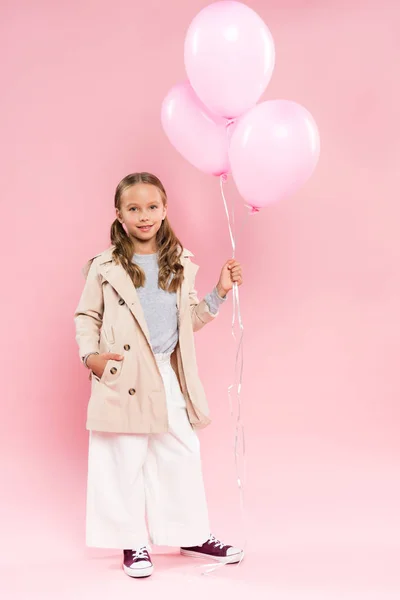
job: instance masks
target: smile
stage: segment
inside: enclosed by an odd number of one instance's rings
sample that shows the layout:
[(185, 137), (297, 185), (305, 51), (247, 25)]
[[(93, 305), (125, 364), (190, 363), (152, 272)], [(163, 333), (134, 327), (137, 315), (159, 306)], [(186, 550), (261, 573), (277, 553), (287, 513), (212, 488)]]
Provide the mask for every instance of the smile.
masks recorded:
[(149, 231), (147, 230), (151, 229), (152, 225), (147, 225), (149, 226), (139, 226), (139, 230), (140, 229), (144, 231)]

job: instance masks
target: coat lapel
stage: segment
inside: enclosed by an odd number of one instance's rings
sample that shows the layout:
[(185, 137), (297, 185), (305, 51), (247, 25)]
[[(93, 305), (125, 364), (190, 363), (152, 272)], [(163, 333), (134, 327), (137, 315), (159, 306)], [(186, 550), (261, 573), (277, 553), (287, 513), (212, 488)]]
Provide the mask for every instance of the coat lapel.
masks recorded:
[(140, 326), (148, 341), (150, 344), (150, 337), (147, 325), (137, 292), (128, 274), (122, 266), (113, 262), (108, 262), (99, 266), (99, 271), (104, 279), (108, 281), (118, 294), (125, 302)]
[[(122, 265), (115, 263), (112, 257), (113, 246), (102, 254), (102, 258), (99, 264), (99, 272), (111, 285), (125, 302), (132, 313), (150, 345), (150, 336), (147, 324), (138, 294), (128, 274), (125, 270)], [(184, 248), (180, 260), (184, 267), (184, 271), (185, 275), (183, 283), (180, 289), (177, 293), (177, 299), (178, 321), (181, 322), (182, 316), (188, 304), (188, 271), (190, 263), (186, 258), (194, 255)]]

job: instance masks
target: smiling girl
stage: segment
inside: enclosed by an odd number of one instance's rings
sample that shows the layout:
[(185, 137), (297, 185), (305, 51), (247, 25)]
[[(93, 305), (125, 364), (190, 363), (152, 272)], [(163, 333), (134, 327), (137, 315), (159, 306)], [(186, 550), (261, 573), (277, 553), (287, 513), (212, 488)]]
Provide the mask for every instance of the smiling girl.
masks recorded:
[(86, 526), (86, 545), (96, 547), (123, 549), (123, 570), (132, 577), (147, 577), (153, 572), (150, 544), (179, 547), (181, 554), (229, 563), (240, 562), (242, 550), (221, 542), (211, 532), (202, 471), (199, 439), (196, 430), (210, 424), (208, 404), (198, 373), (193, 333), (214, 320), (234, 283), (242, 285), (242, 270), (239, 261), (230, 258), (222, 267), (216, 286), (200, 301), (195, 288), (195, 279), (198, 268), (192, 261), (193, 254), (181, 244), (167, 219), (167, 194), (159, 179), (150, 173), (136, 173), (127, 176), (118, 184), (115, 195), (116, 218), (111, 227), (111, 246), (88, 261), (84, 269), (86, 280), (74, 317), (80, 357), (90, 371), (91, 389), (86, 425), (89, 437)]

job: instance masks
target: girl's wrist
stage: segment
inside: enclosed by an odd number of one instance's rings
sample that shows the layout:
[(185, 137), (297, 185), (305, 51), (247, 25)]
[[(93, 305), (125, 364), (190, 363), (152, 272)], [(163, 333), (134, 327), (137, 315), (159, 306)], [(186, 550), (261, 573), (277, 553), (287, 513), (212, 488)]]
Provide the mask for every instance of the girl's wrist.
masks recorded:
[(228, 292), (228, 291), (223, 288), (222, 287), (218, 282), (216, 289), (218, 294), (221, 298), (225, 298)]
[(92, 355), (99, 355), (99, 352), (90, 352), (83, 358), (83, 362), (88, 369), (91, 369), (90, 364)]

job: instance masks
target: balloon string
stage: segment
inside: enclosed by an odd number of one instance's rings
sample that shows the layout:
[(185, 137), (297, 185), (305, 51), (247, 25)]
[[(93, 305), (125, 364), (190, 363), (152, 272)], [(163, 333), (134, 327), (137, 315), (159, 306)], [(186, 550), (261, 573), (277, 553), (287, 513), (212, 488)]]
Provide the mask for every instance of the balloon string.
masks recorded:
[[(233, 303), (232, 326), (232, 336), (236, 342), (235, 329), (234, 330), (236, 313), (240, 330), (240, 335), (236, 351), (234, 375), (234, 382), (238, 381), (236, 393), (237, 405), (237, 415), (234, 442), (234, 451), (237, 483), (239, 490), (241, 514), (245, 542), (243, 547), (243, 551), (247, 545), (246, 526), (245, 527), (246, 515), (244, 501), (244, 484), (246, 480), (246, 468), (245, 437), (244, 426), (241, 421), (242, 412), (241, 397), (241, 391), (242, 385), (244, 360), (243, 356), (244, 328), (242, 319), (240, 306), (239, 287), (236, 281), (233, 285)], [(229, 213), (223, 187), (223, 183), (227, 180), (227, 175), (220, 177), (220, 183), (222, 196), (227, 217), (232, 246), (232, 258), (235, 258), (236, 249), (235, 226), (235, 201), (233, 198), (232, 207), (232, 211), (233, 233), (230, 224)], [(239, 446), (240, 440), (239, 436), (241, 436), (243, 459), (243, 478), (240, 477), (239, 456)], [(230, 397), (233, 384), (228, 388), (228, 395)], [(238, 566), (241, 562), (243, 558), (244, 552), (241, 557)], [(231, 417), (234, 413), (231, 409)]]
[[(228, 223), (229, 233), (231, 241), (232, 249), (232, 258), (235, 258), (235, 254), (236, 246), (234, 234), (231, 227), (230, 221), (230, 217), (224, 192), (223, 185), (226, 180), (227, 180), (227, 176), (224, 174), (220, 176), (220, 189), (223, 200)], [(234, 221), (234, 210), (233, 212), (233, 223)], [(233, 207), (234, 209), (234, 204)]]
[[(231, 391), (237, 381), (236, 395), (237, 403), (237, 414), (234, 435), (234, 458), (236, 474), (236, 481), (239, 491), (241, 516), (244, 535), (243, 551), (240, 559), (236, 566), (240, 565), (244, 555), (247, 545), (246, 524), (247, 518), (244, 500), (244, 486), (247, 476), (245, 442), (245, 433), (244, 426), (241, 421), (242, 414), (241, 399), (241, 394), (244, 362), (243, 357), (243, 350), (244, 330), (240, 307), (240, 302), (238, 285), (235, 281), (233, 284), (233, 304), (232, 327), (232, 336), (236, 342), (235, 329), (235, 321), (236, 315), (240, 331), (240, 335), (236, 350), (234, 374), (234, 383), (228, 387), (228, 394), (231, 418), (233, 415), (233, 411)], [(220, 188), (228, 223), (229, 232), (232, 248), (232, 258), (235, 258), (236, 245), (235, 234), (235, 226), (234, 201), (232, 205), (232, 218), (233, 228), (232, 230), (230, 216), (224, 192), (223, 185), (227, 178), (226, 175), (220, 175)], [(202, 576), (211, 573), (218, 569), (224, 567), (226, 563), (220, 563), (216, 564), (207, 564), (203, 566)], [(239, 453), (240, 443), (242, 448), (243, 470), (243, 478), (240, 474), (240, 457)]]

